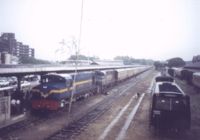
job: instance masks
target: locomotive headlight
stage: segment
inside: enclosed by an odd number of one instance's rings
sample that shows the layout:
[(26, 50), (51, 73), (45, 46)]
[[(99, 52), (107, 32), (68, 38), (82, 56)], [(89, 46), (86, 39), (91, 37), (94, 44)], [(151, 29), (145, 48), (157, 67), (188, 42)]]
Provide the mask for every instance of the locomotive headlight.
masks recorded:
[(158, 110), (154, 110), (153, 113), (155, 115), (160, 115), (162, 113)]
[(47, 86), (43, 86), (43, 89), (47, 89)]
[(64, 102), (61, 102), (60, 107), (64, 107)]
[(165, 103), (165, 100), (161, 100), (162, 103)]
[(180, 101), (175, 101), (176, 104), (180, 103), (178, 102)]
[(14, 99), (12, 99), (11, 102), (12, 105), (15, 105), (16, 104), (16, 100)]
[(17, 99), (16, 104), (20, 104), (20, 100), (18, 100)]

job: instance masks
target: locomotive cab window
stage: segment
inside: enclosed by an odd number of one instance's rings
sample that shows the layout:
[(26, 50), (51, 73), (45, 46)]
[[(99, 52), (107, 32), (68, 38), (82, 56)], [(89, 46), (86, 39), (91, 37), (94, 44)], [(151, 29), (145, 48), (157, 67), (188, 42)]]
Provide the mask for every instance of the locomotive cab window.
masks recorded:
[(64, 79), (65, 78), (55, 76), (44, 76), (46, 77), (42, 77), (42, 83), (63, 83), (67, 81)]

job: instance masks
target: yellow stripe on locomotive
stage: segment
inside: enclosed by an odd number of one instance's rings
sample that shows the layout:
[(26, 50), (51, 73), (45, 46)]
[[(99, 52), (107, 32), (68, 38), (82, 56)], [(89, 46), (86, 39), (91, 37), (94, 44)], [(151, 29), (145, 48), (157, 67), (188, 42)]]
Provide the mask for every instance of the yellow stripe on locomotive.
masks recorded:
[(88, 83), (92, 82), (92, 80), (82, 80), (84, 81), (75, 82), (74, 86), (68, 88), (58, 89), (53, 89), (46, 93), (45, 93), (38, 89), (32, 89), (32, 93), (38, 93), (43, 97), (45, 98), (52, 94), (63, 94), (63, 93), (72, 91), (75, 87), (76, 86), (77, 86)]

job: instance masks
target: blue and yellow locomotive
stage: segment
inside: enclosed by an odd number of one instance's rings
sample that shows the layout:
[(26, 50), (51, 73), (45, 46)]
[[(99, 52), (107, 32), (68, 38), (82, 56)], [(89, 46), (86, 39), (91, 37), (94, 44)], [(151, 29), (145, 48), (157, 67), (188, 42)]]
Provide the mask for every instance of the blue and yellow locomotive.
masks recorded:
[(145, 67), (125, 68), (123, 69), (101, 70), (86, 72), (78, 72), (77, 74), (73, 73), (69, 74), (48, 74), (41, 76), (41, 80), (39, 85), (33, 88), (31, 92), (32, 93), (32, 97), (31, 102), (33, 111), (34, 110), (39, 110), (43, 109), (48, 110), (57, 110), (60, 108), (65, 106), (69, 101), (72, 94), (73, 92), (73, 99), (75, 100), (87, 95), (91, 93), (106, 93), (109, 87), (111, 87), (117, 83), (136, 75), (149, 69), (151, 67), (147, 67), (143, 66)]
[[(75, 75), (74, 73), (70, 74), (48, 74), (41, 77), (41, 84), (32, 89), (32, 97), (31, 101), (32, 105), (32, 109), (36, 110), (40, 109), (55, 110), (59, 109), (60, 107), (64, 107), (64, 106), (69, 100), (71, 96), (72, 91), (75, 99), (79, 98), (85, 94), (85, 93), (94, 92), (96, 88), (95, 84), (94, 73), (95, 72), (80, 72), (82, 73), (78, 73)], [(73, 81), (73, 80), (75, 76), (75, 81)]]

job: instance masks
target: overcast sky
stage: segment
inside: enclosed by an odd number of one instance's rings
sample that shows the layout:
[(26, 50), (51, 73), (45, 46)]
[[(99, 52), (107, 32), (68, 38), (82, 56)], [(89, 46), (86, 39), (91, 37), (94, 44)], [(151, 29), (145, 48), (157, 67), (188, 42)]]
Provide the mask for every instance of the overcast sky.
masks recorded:
[[(96, 55), (103, 59), (111, 59), (117, 56), (127, 55), (136, 58), (142, 58), (158, 60), (165, 60), (177, 56), (181, 57), (185, 60), (191, 60), (193, 55), (200, 54), (200, 0), (83, 0), (83, 8), (82, 35), (80, 45), (80, 53), (91, 56)], [(0, 0), (0, 32), (11, 32), (15, 33), (16, 39), (26, 44), (35, 49), (36, 58), (52, 60), (60, 60), (65, 59), (73, 53), (72, 50), (67, 48), (67, 46), (72, 46), (73, 40), (78, 42), (79, 38), (81, 10), (81, 0)], [(66, 45), (64, 46), (60, 43), (64, 38)]]

